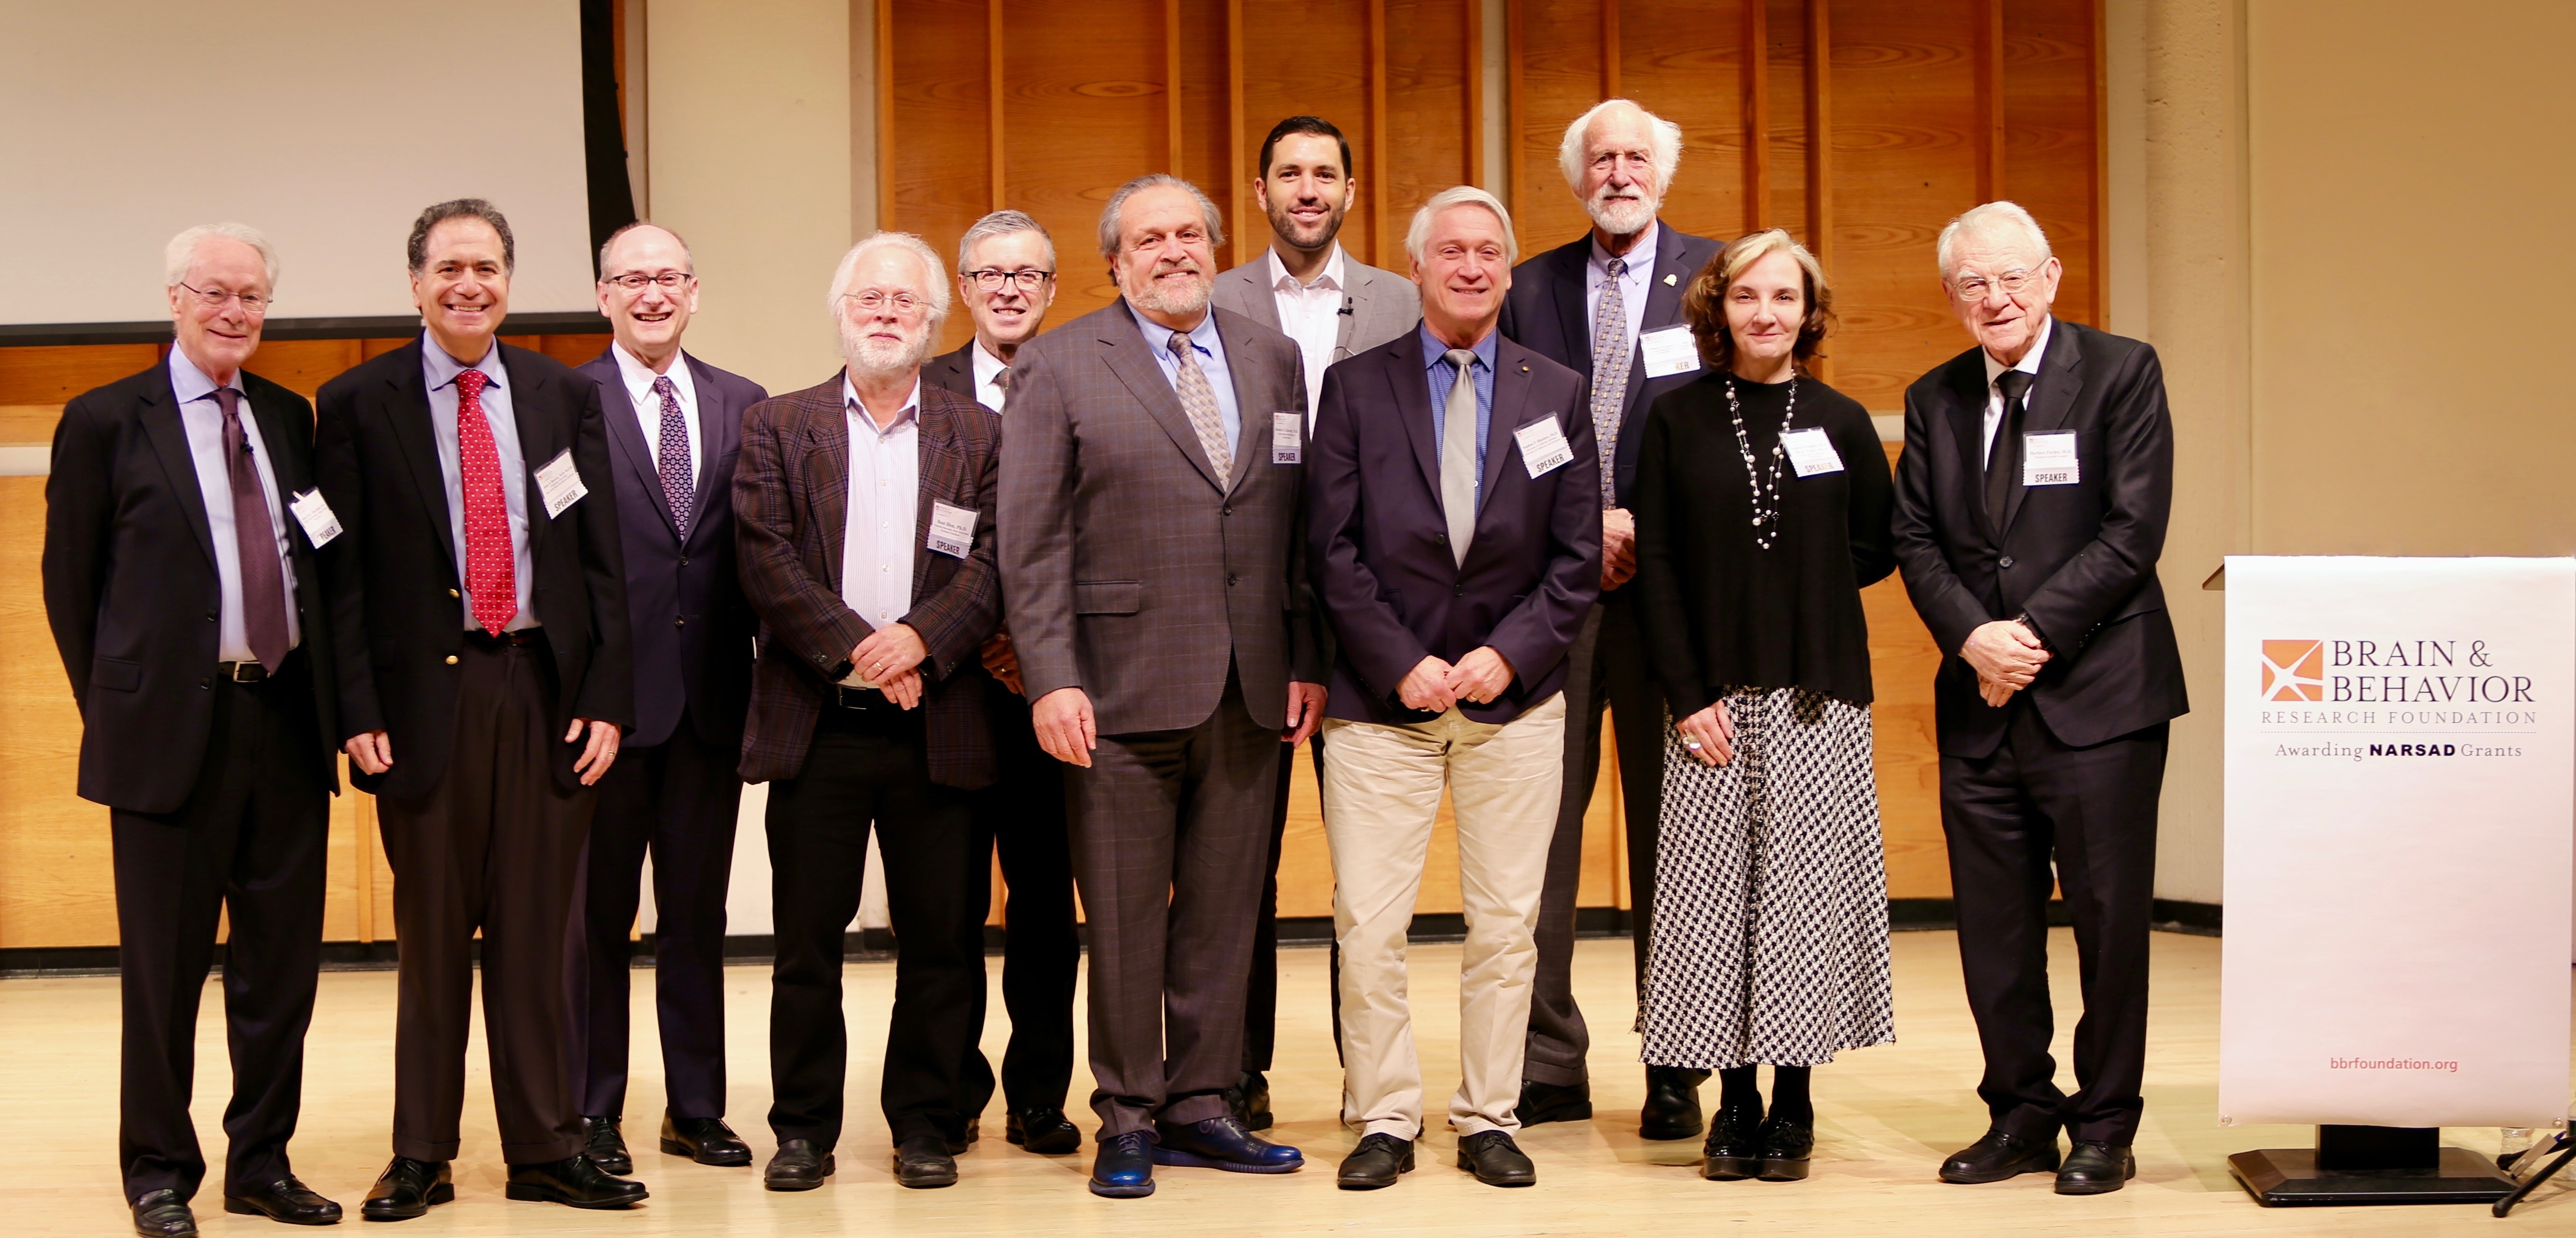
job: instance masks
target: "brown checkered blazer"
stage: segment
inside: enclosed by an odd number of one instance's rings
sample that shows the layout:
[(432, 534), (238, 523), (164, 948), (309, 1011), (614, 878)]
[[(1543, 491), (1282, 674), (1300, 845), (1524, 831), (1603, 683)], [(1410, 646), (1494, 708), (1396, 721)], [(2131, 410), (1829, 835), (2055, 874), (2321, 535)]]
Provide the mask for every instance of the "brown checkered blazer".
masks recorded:
[(1002, 561), (1010, 629), (1029, 699), (1072, 685), (1087, 691), (1102, 735), (1195, 727), (1215, 713), (1232, 663), (1252, 722), (1267, 729), (1282, 726), (1288, 681), (1324, 682), (1303, 555), (1301, 464), (1272, 462), (1273, 414), (1294, 411), (1302, 434), (1305, 407), (1303, 359), (1287, 336), (1228, 310), (1213, 309), (1242, 419), (1232, 476), (1219, 479), (1124, 299), (1026, 343), (1015, 358), (1002, 475)]
[[(800, 772), (829, 687), (842, 674), (851, 650), (874, 629), (846, 605), (840, 594), (850, 449), (841, 375), (822, 384), (754, 404), (744, 415), (732, 497), (743, 591), (760, 620), (759, 647), (739, 773), (749, 783), (794, 777)], [(998, 776), (983, 704), (986, 674), (979, 660), (980, 643), (999, 626), (999, 589), (993, 559), (1000, 420), (977, 403), (925, 382), (920, 393), (918, 536), (926, 539), (934, 498), (979, 514), (971, 553), (963, 560), (916, 545), (911, 610), (902, 620), (923, 638), (928, 760), (932, 781), (969, 790), (988, 785)]]

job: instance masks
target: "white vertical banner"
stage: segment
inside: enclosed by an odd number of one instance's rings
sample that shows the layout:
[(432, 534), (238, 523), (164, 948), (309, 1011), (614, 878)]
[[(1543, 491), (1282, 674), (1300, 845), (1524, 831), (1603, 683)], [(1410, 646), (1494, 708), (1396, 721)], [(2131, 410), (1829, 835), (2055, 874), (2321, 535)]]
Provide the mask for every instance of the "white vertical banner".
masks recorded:
[(2576, 560), (2495, 558), (2230, 557), (2226, 563), (2225, 888), (2219, 1103), (2222, 1122), (2431, 1126), (2546, 1126), (2566, 1117), (2569, 1089), (2571, 875), (2576, 857)]

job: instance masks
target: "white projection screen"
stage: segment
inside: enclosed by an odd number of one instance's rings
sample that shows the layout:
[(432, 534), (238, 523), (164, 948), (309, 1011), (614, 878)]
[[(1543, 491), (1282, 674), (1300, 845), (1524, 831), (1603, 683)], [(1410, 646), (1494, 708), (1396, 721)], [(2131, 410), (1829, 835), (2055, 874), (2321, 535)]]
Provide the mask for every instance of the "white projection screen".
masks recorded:
[(217, 5), (158, 0), (0, 0), (0, 46), (8, 49), (0, 102), (0, 229), (15, 240), (10, 295), (0, 299), (0, 325), (167, 322), (162, 250), (170, 236), (193, 224), (235, 219), (266, 231), (280, 252), (277, 319), (412, 316), (403, 253), (410, 223), (427, 204), (467, 195), (488, 198), (509, 217), (516, 240), (515, 314), (591, 310), (578, 6), (573, 0), (440, 0), (239, 0)]

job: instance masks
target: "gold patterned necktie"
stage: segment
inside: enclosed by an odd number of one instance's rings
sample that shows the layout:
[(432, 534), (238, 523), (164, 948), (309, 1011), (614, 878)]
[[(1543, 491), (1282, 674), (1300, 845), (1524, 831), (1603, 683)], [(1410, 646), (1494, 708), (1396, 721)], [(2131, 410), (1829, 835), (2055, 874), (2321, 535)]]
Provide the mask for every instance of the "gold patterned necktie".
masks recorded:
[(1212, 386), (1198, 363), (1187, 332), (1173, 331), (1167, 345), (1176, 360), (1176, 388), (1184, 409), (1221, 484), (1231, 476), (1232, 458), (1221, 415)]

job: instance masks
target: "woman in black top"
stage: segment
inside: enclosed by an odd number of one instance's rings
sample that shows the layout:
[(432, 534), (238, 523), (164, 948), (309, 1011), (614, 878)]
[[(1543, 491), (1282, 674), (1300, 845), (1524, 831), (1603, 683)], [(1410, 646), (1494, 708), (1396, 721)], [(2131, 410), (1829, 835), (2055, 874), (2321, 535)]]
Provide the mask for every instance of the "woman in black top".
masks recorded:
[[(1874, 424), (1862, 406), (1804, 372), (1830, 321), (1831, 293), (1816, 260), (1784, 232), (1772, 229), (1730, 243), (1690, 284), (1683, 308), (1707, 367), (1700, 378), (1657, 399), (1644, 428), (1635, 498), (1641, 613), (1648, 649), (1670, 709), (1648, 973), (1639, 1017), (1647, 1064), (1717, 1070), (1723, 1087), (1701, 1170), (1709, 1179), (1803, 1179), (1814, 1139), (1808, 1073), (1840, 1050), (1893, 1041), (1885, 872), (1872, 764), (1870, 659), (1860, 590), (1893, 570), (1890, 473)], [(1758, 1062), (1775, 1067), (1768, 1120), (1754, 1075)]]

